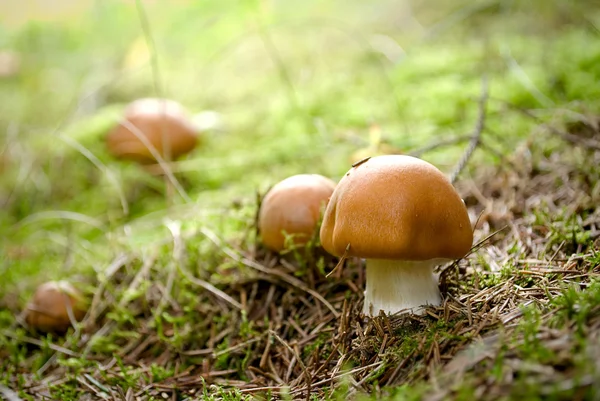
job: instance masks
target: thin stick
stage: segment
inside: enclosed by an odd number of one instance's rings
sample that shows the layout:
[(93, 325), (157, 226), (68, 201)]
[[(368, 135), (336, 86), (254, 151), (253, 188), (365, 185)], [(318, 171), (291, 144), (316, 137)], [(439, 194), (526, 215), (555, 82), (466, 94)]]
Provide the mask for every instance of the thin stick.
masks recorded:
[(129, 206), (122, 187), (114, 173), (95, 155), (91, 151), (74, 139), (59, 133), (58, 137), (69, 146), (80, 152), (85, 157), (99, 170), (105, 175), (114, 186), (118, 194), (123, 212), (127, 216), (129, 213)]
[(140, 23), (147, 46), (151, 56), (151, 66), (153, 78), (154, 89), (157, 97), (162, 98), (164, 93), (161, 84), (162, 80), (161, 80), (155, 41), (153, 38), (148, 18), (141, 0), (136, 0), (136, 7), (140, 21)]
[(123, 126), (136, 136), (148, 150), (164, 171), (167, 178), (179, 193), (182, 198), (187, 202), (191, 203), (192, 201), (179, 182), (175, 177), (169, 165), (140, 129), (126, 119), (124, 119), (119, 122)]
[(192, 283), (201, 287), (230, 304), (239, 310), (243, 309), (242, 305), (227, 294), (209, 283), (193, 276), (184, 266), (182, 254), (183, 250), (183, 244), (181, 238), (181, 223), (178, 222), (171, 221), (164, 223), (171, 233), (174, 243), (174, 249), (173, 251), (175, 262), (180, 272)]
[(301, 106), (298, 95), (287, 68), (267, 29), (263, 24), (261, 20), (258, 23), (258, 33), (263, 43), (268, 54), (272, 61), (276, 66), (281, 80), (284, 84), (287, 90), (289, 98), (298, 116), (304, 120), (306, 114)]
[[(164, 91), (162, 87), (162, 83), (158, 59), (158, 54), (148, 18), (141, 0), (136, 0), (136, 6), (145, 40), (151, 56), (151, 67), (155, 92), (156, 96), (162, 100), (164, 97)], [(165, 170), (166, 197), (168, 206), (170, 206), (173, 194), (173, 187), (177, 190), (185, 200), (189, 202), (189, 198), (177, 180), (175, 180), (172, 171)], [(161, 138), (166, 161), (171, 161), (171, 152), (170, 141), (166, 139), (165, 124), (164, 119), (161, 129)], [(162, 108), (162, 114), (166, 114), (166, 105), (163, 101)], [(164, 169), (166, 163), (158, 163)]]
[(410, 151), (408, 154), (415, 157), (419, 157), (423, 154), (441, 147), (458, 144), (458, 143), (469, 140), (472, 137), (469, 135), (462, 135), (464, 136), (459, 136), (452, 138), (435, 142), (417, 149)]
[(455, 182), (457, 178), (465, 167), (479, 143), (481, 135), (485, 127), (486, 107), (489, 94), (488, 95), (489, 85), (487, 75), (484, 75), (482, 79), (482, 90), (479, 102), (479, 113), (477, 122), (468, 147), (452, 173), (450, 177), (451, 184)]
[(270, 334), (276, 339), (294, 355), (303, 370), (307, 386), (306, 399), (310, 401), (311, 388), (312, 378), (306, 366), (298, 353), (273, 330), (270, 330)]
[(237, 262), (266, 274), (278, 277), (289, 284), (311, 295), (322, 303), (333, 313), (336, 318), (339, 317), (339, 312), (320, 294), (304, 285), (302, 281), (294, 277), (277, 270), (261, 265), (255, 261), (238, 254), (235, 250), (229, 247), (225, 246), (217, 235), (206, 227), (203, 227), (199, 229), (201, 233), (219, 247), (222, 252)]
[(336, 265), (326, 276), (326, 278), (328, 278), (336, 271), (343, 266), (344, 263), (347, 258), (348, 253), (350, 249), (350, 243), (349, 243), (346, 248), (344, 253)]
[(23, 342), (27, 343), (43, 348), (47, 347), (55, 351), (72, 357), (77, 358), (81, 357), (81, 355), (71, 350), (61, 346), (55, 344), (42, 341), (34, 338), (28, 337), (20, 337), (10, 332), (6, 331), (1, 333), (2, 334), (15, 340), (19, 340)]
[(18, 396), (18, 394), (7, 387), (3, 386), (5, 385), (0, 384), (0, 395), (1, 393), (3, 397), (5, 397), (7, 401), (19, 401), (23, 400)]
[(539, 123), (551, 132), (567, 142), (577, 145), (582, 145), (596, 150), (600, 150), (600, 142), (593, 139), (584, 138), (561, 130), (548, 124), (543, 122), (542, 119), (537, 116), (529, 110), (520, 107), (511, 103), (512, 102), (497, 98), (490, 98), (494, 101), (500, 102), (512, 109), (521, 113)]

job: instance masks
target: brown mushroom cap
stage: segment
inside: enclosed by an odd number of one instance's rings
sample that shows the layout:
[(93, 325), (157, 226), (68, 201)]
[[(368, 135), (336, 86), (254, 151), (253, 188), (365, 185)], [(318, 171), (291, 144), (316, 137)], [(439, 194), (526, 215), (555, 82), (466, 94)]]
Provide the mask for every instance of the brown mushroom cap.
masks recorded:
[[(198, 131), (183, 106), (173, 100), (152, 98), (145, 98), (134, 101), (126, 107), (123, 118), (137, 128), (165, 160), (174, 160), (190, 151), (196, 146), (198, 138)], [(107, 135), (107, 145), (110, 153), (119, 158), (131, 160), (144, 164), (157, 162), (155, 158), (144, 142), (124, 124), (120, 123)]]
[(350, 243), (349, 255), (370, 259), (397, 259), (417, 261), (433, 259), (454, 259), (462, 257), (469, 251), (473, 240), (471, 225), (465, 204), (444, 174), (431, 164), (415, 157), (400, 155), (386, 155), (372, 158), (350, 169), (337, 185), (326, 210), (320, 232), (321, 243), (325, 250), (341, 257)]
[(71, 325), (68, 310), (71, 308), (74, 318), (79, 321), (83, 318), (86, 312), (83, 303), (83, 298), (80, 292), (69, 283), (65, 281), (52, 281), (40, 285), (36, 290), (31, 301), (27, 307), (26, 316), (26, 322), (32, 327), (45, 332), (62, 332), (67, 330)]
[(302, 174), (289, 177), (272, 187), (263, 200), (260, 208), (258, 224), (263, 243), (269, 248), (278, 252), (285, 248), (285, 238), (284, 231), (288, 235), (293, 235), (293, 241), (295, 245), (304, 245), (311, 238), (320, 219), (322, 210), (326, 205), (335, 188), (335, 182), (323, 176), (316, 174)]

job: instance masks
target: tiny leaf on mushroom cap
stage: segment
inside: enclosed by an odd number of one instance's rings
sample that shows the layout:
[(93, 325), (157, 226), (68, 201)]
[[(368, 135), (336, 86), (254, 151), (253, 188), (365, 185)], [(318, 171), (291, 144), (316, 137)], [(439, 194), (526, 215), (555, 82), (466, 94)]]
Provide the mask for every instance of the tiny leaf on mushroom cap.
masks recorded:
[(167, 161), (174, 160), (194, 149), (198, 141), (199, 131), (182, 105), (175, 101), (167, 99), (143, 98), (130, 103), (124, 111), (123, 120), (107, 135), (107, 146), (110, 153), (119, 158), (130, 160), (143, 164), (149, 164), (157, 161), (150, 147), (154, 148), (159, 155)]
[(433, 165), (415, 157), (400, 155), (387, 155), (370, 158), (353, 166), (338, 183), (325, 212), (320, 232), (321, 243), (325, 250), (339, 257), (345, 253), (366, 259), (366, 284), (364, 312), (375, 316), (382, 310), (387, 313), (394, 313), (405, 310), (423, 314), (423, 305), (440, 303), (441, 298), (433, 269), (437, 264), (462, 257), (469, 251), (473, 240), (473, 234), (466, 206), (446, 176)]
[(262, 241), (266, 247), (278, 252), (285, 249), (286, 235), (290, 235), (295, 246), (300, 246), (306, 244), (312, 236), (320, 220), (322, 211), (326, 205), (335, 188), (335, 182), (330, 179), (318, 174), (299, 174), (287, 178), (274, 185), (263, 199), (259, 213), (258, 227), (261, 233)]
[(51, 281), (40, 285), (36, 290), (31, 300), (26, 309), (26, 322), (31, 327), (44, 332), (65, 332), (71, 325), (71, 316), (77, 321), (81, 320), (84, 316), (86, 312), (86, 308), (84, 299), (81, 293), (72, 285), (66, 281)]

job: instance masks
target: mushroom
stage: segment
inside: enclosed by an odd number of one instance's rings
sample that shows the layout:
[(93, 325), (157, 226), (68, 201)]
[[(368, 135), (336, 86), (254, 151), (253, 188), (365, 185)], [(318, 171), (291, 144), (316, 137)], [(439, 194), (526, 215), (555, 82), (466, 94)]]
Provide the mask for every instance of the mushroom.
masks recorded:
[(26, 320), (27, 324), (36, 329), (46, 332), (65, 332), (71, 325), (71, 318), (68, 314), (72, 313), (72, 317), (77, 321), (81, 320), (86, 314), (83, 297), (80, 292), (67, 281), (50, 281), (39, 286), (36, 290), (31, 301), (28, 305), (26, 311)]
[(266, 195), (263, 200), (260, 207), (258, 224), (263, 244), (274, 251), (281, 251), (285, 249), (286, 243), (286, 235), (291, 236), (294, 245), (299, 246), (305, 245), (311, 238), (321, 218), (322, 212), (335, 188), (335, 182), (330, 179), (318, 174), (299, 174), (287, 178), (274, 185)]
[(198, 140), (198, 130), (182, 105), (173, 100), (152, 98), (143, 98), (130, 103), (125, 109), (123, 118), (126, 122), (121, 122), (107, 135), (107, 146), (110, 153), (119, 158), (135, 161), (142, 164), (149, 164), (158, 162), (151, 149), (152, 147), (165, 160), (169, 161), (174, 160), (194, 149)]
[(464, 256), (470, 249), (473, 239), (472, 229), (465, 204), (444, 174), (431, 164), (415, 157), (400, 155), (387, 155), (374, 157), (353, 166), (338, 183), (325, 212), (320, 232), (321, 244), (326, 251), (337, 256), (354, 256), (366, 259), (366, 286), (364, 308), (364, 314), (377, 315), (381, 309), (388, 314), (406, 310), (419, 314), (424, 313), (424, 305), (439, 305), (441, 301), (437, 280), (432, 271), (435, 266)]

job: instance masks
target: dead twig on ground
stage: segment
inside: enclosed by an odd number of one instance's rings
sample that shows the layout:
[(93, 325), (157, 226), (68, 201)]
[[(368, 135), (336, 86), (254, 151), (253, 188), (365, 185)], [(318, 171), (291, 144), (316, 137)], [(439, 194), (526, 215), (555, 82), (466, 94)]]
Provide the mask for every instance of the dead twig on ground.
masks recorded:
[(576, 145), (585, 147), (596, 150), (600, 150), (600, 142), (592, 138), (587, 138), (572, 134), (545, 122), (539, 117), (535, 115), (532, 111), (513, 104), (505, 100), (497, 98), (489, 98), (492, 100), (499, 102), (533, 120), (541, 126), (549, 130), (553, 134), (567, 142)]
[(462, 171), (466, 166), (473, 153), (477, 147), (480, 141), (480, 138), (485, 127), (486, 110), (489, 93), (489, 85), (487, 76), (485, 74), (482, 79), (481, 95), (479, 101), (479, 107), (478, 118), (468, 146), (463, 155), (450, 175), (450, 179), (451, 183), (454, 183)]

